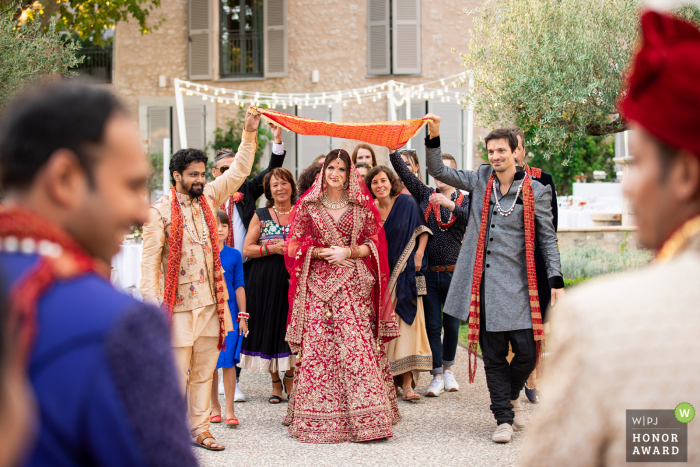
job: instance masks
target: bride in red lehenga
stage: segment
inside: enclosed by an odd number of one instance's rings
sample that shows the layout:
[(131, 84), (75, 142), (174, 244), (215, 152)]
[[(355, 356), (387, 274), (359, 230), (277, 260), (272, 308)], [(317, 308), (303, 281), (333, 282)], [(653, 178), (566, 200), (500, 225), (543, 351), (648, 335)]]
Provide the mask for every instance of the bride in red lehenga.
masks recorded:
[(355, 169), (347, 152), (343, 150), (333, 150), (326, 157), (323, 170), (312, 187), (298, 200), (291, 216), (289, 237), (285, 257), (290, 275), (288, 328), (286, 340), (297, 357), (297, 367), (292, 395), (284, 424), (289, 426), (290, 435), (304, 442), (322, 443), (357, 442), (392, 437), (392, 425), (400, 420), (393, 380), (390, 373), (385, 344), (399, 335), (397, 322), (387, 287), (389, 272), (386, 240), (379, 215), (369, 191)]

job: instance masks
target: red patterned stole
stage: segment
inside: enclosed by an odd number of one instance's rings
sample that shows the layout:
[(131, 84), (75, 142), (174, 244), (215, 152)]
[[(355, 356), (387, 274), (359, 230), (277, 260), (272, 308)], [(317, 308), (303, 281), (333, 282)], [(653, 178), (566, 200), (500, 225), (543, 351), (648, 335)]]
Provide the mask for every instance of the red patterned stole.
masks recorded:
[[(535, 205), (531, 179), (529, 173), (524, 178), (522, 184), (526, 258), (528, 285), (533, 333), (536, 346), (536, 362), (538, 369), (545, 346), (545, 337), (539, 302), (534, 256), (535, 244)], [(468, 331), (469, 369), (469, 382), (473, 383), (475, 376), (477, 347), (479, 342), (480, 324), (481, 281), (482, 283), (486, 235), (493, 183), (495, 178), (495, 173), (492, 173), (487, 183), (482, 209), (482, 215), (477, 247), (476, 257), (473, 275)]]
[(4, 251), (11, 252), (16, 251), (29, 254), (39, 253), (39, 260), (27, 270), (13, 285), (10, 291), (10, 327), (22, 330), (18, 345), (26, 344), (26, 349), (30, 348), (36, 334), (36, 306), (39, 299), (57, 280), (73, 278), (88, 272), (98, 272), (104, 277), (109, 275), (108, 270), (103, 264), (89, 255), (69, 234), (50, 222), (22, 208), (15, 207), (0, 213), (0, 235)]
[[(445, 223), (441, 221), (440, 206), (429, 202), (425, 212), (425, 220), (427, 224), (429, 221), (430, 213), (432, 212), (439, 226), (443, 229), (447, 229), (451, 227), (456, 221), (456, 216), (452, 213), (449, 221)], [(459, 191), (459, 194), (455, 201), (456, 206), (461, 206), (464, 199), (465, 198), (463, 193)], [(433, 188), (433, 193), (437, 192)]]
[(226, 246), (234, 247), (234, 239), (233, 216), (233, 210), (235, 209), (235, 205), (234, 196), (230, 196), (228, 202), (228, 208), (225, 204), (220, 207), (220, 209), (225, 211), (229, 218), (229, 226), (228, 235), (225, 241)]
[[(169, 240), (169, 250), (162, 308), (167, 313), (169, 320), (171, 320), (177, 297), (178, 281), (182, 256), (182, 246), (184, 230), (184, 216), (176, 189), (173, 187), (171, 191), (171, 230)], [(218, 235), (216, 219), (203, 194), (199, 199), (203, 215), (209, 231), (212, 245), (212, 252), (214, 261), (215, 297), (220, 330), (218, 348), (223, 350), (225, 346), (225, 338), (226, 334), (224, 316), (224, 279), (218, 247)]]
[(542, 173), (542, 169), (538, 168), (531, 167), (527, 164), (525, 164), (524, 167), (527, 174), (531, 177), (537, 178), (541, 178)]

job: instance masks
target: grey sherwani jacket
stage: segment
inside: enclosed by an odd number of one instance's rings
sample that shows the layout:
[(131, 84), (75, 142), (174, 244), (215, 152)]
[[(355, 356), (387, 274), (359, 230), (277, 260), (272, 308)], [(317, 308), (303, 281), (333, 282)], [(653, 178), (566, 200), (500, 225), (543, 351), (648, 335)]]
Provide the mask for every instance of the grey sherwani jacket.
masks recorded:
[[(532, 328), (528, 289), (522, 192), (516, 201), (515, 196), (524, 178), (524, 172), (518, 172), (507, 194), (501, 197), (499, 181), (496, 177), (496, 190), (492, 192), (488, 217), (482, 287), (483, 314), (481, 318), (487, 332), (497, 332)], [(443, 311), (448, 314), (464, 321), (468, 320), (470, 307), (473, 276), (486, 185), (493, 169), (490, 165), (482, 165), (475, 171), (453, 169), (444, 165), (438, 137), (431, 139), (426, 138), (426, 153), (428, 170), (431, 176), (451, 186), (471, 192), (470, 218)], [(532, 181), (535, 202), (535, 224), (536, 238), (545, 259), (551, 288), (563, 288), (557, 237), (552, 223), (551, 190), (538, 182)], [(496, 195), (502, 208), (506, 210), (517, 203), (511, 215), (502, 217), (496, 209)]]

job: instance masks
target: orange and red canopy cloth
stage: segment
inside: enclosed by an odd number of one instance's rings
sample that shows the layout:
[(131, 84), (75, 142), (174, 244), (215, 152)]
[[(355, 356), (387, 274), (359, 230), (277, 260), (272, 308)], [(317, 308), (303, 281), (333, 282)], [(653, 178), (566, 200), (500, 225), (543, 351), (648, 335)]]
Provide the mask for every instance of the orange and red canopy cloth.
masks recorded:
[(307, 118), (286, 114), (272, 110), (251, 106), (249, 111), (259, 113), (266, 119), (290, 131), (303, 135), (318, 135), (362, 141), (374, 145), (387, 147), (392, 151), (403, 147), (410, 139), (414, 137), (429, 120), (425, 118), (386, 122), (364, 123), (340, 123), (320, 121)]

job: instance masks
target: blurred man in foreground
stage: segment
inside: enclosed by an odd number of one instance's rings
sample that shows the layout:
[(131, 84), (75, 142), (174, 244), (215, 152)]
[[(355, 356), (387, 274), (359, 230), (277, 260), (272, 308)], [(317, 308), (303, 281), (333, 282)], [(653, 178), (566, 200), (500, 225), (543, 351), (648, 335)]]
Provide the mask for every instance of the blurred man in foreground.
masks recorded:
[[(635, 213), (640, 244), (657, 251), (653, 263), (644, 269), (580, 286), (562, 302), (552, 321), (552, 339), (548, 346), (550, 353), (542, 386), (545, 395), (537, 422), (532, 428), (525, 452), (523, 466), (581, 466), (622, 465), (628, 461), (626, 447), (635, 461), (658, 462), (669, 459), (664, 453), (643, 457), (633, 453), (635, 439), (626, 437), (628, 410), (674, 410), (680, 403), (687, 402), (698, 408), (700, 353), (700, 290), (698, 283), (700, 272), (700, 115), (700, 30), (689, 24), (652, 11), (642, 16), (643, 43), (636, 57), (627, 93), (620, 105), (621, 111), (635, 133), (632, 150), (635, 159), (624, 187)], [(687, 424), (687, 465), (700, 465), (700, 424), (696, 421)], [(633, 433), (661, 434), (657, 427)]]
[(28, 326), (33, 345), (26, 366), (36, 397), (40, 415), (39, 436), (27, 463), (31, 466), (196, 466), (189, 444), (183, 398), (176, 378), (167, 323), (161, 311), (116, 291), (108, 282), (110, 260), (117, 251), (124, 235), (146, 220), (147, 207), (144, 200), (149, 169), (137, 128), (122, 104), (107, 90), (74, 83), (55, 83), (32, 87), (4, 108), (0, 122), (0, 183), (5, 191), (4, 210), (0, 215), (0, 265), (11, 275), (10, 317)]

